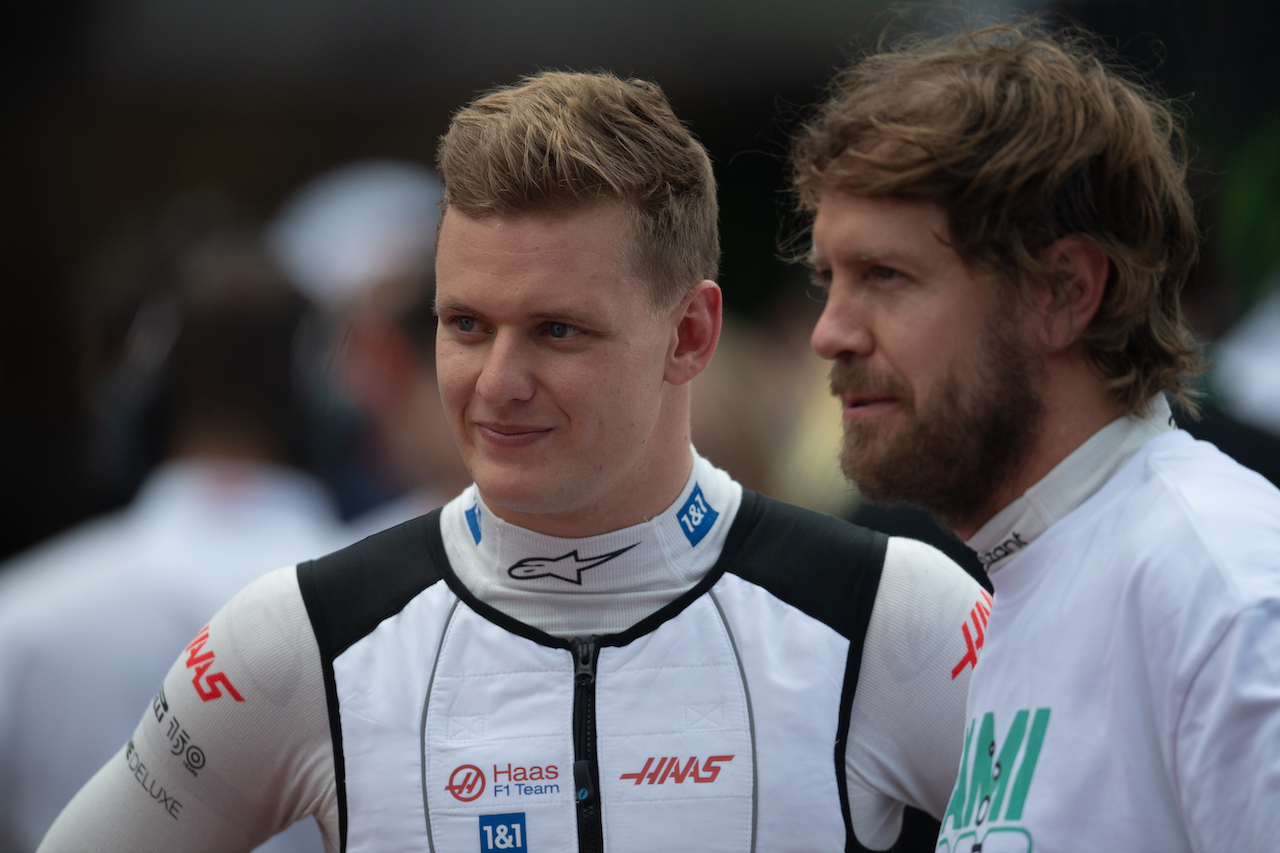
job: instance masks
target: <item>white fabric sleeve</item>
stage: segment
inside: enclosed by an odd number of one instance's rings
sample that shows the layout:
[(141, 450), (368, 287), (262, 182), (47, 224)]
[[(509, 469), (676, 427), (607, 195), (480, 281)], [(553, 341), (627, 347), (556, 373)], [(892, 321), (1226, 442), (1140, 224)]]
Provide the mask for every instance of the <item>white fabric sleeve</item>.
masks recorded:
[(1172, 780), (1193, 850), (1205, 853), (1275, 849), (1280, 835), (1280, 760), (1280, 602), (1269, 600), (1241, 611), (1201, 664), (1188, 689), (1174, 730), (1171, 750)]
[(974, 645), (980, 648), (990, 602), (984, 590), (955, 563), (931, 546), (915, 540), (891, 536), (866, 637), (851, 716), (846, 753), (846, 773), (852, 822), (858, 842), (871, 849), (889, 849), (901, 832), (904, 804), (913, 805), (940, 820), (950, 797), (962, 757), (967, 693)]
[(308, 814), (318, 821), (327, 852), (338, 850), (338, 816), (333, 754), (319, 651), (299, 589), (294, 567), (268, 573), (238, 593), (178, 657), (130, 740), (81, 790), (57, 819), (37, 853), (143, 853), (178, 850), (200, 853), (244, 853)]

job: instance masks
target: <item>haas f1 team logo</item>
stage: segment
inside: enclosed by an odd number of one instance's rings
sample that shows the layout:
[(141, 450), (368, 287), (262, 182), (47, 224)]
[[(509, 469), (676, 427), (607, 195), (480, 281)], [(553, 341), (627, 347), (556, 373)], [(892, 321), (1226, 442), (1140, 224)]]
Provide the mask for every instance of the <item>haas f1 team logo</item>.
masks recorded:
[(207, 702), (222, 696), (224, 687), (236, 702), (245, 701), (223, 672), (208, 672), (214, 662), (215, 654), (212, 650), (201, 653), (209, 638), (209, 627), (207, 624), (186, 649), (188, 655), (185, 667), (195, 670), (192, 682), (202, 701)]
[(625, 773), (620, 776), (620, 780), (634, 780), (634, 785), (639, 785), (646, 781), (648, 785), (665, 784), (669, 779), (676, 784), (684, 783), (688, 778), (697, 783), (713, 783), (722, 769), (718, 764), (731, 761), (734, 755), (714, 755), (707, 758), (699, 770), (699, 758), (691, 757), (682, 763), (678, 757), (648, 758), (640, 771), (636, 773)]
[(483, 794), (485, 787), (485, 775), (481, 769), (473, 765), (461, 765), (452, 772), (446, 790), (456, 799), (462, 802), (470, 802), (475, 800)]
[(976, 667), (979, 651), (983, 648), (985, 639), (985, 628), (988, 622), (992, 604), (992, 597), (983, 589), (980, 598), (970, 612), (970, 617), (974, 630), (972, 635), (969, 629), (969, 621), (961, 625), (966, 648), (966, 652), (959, 662), (954, 666), (951, 672), (951, 677), (953, 681), (963, 672), (966, 667)]

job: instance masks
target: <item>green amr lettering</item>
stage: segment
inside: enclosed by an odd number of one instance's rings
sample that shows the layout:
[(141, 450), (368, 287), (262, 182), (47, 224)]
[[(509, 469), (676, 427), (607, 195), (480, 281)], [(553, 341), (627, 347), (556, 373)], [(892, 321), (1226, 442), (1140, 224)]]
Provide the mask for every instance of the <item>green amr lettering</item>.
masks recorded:
[(1050, 708), (1041, 708), (1036, 711), (1026, 752), (1013, 788), (1006, 816), (1007, 820), (1017, 820), (1021, 818), (1023, 807), (1032, 779), (1049, 720)]
[(952, 828), (968, 827), (976, 820), (978, 825), (998, 820), (1017, 756), (1025, 738), (1028, 743), (1010, 793), (1005, 820), (1020, 820), (1051, 713), (1047, 707), (1036, 710), (1029, 738), (1027, 734), (1028, 710), (1018, 710), (997, 756), (994, 715), (989, 712), (983, 715), (976, 742), (971, 745), (974, 757), (967, 792), (964, 769), (969, 768), (969, 755), (975, 721), (971, 721), (965, 746), (961, 772), (943, 821), (944, 825), (953, 815)]
[(1016, 714), (997, 759), (994, 732), (994, 715), (986, 712), (982, 720), (975, 752), (968, 802), (964, 817), (964, 826), (970, 826), (977, 806), (977, 820), (979, 825), (988, 820), (997, 820), (1014, 762), (1025, 736), (1028, 714), (1027, 710), (1020, 710)]

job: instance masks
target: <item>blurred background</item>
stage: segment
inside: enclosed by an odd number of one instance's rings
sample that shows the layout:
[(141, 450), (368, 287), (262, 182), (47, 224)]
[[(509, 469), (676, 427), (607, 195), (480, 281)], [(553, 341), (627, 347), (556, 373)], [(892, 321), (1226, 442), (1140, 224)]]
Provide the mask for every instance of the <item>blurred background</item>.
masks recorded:
[[(179, 199), (216, 198), (248, 222), (268, 223), (295, 190), (324, 171), (354, 160), (388, 157), (428, 166), (451, 111), (483, 89), (541, 68), (602, 69), (657, 80), (714, 158), (720, 184), (724, 254), (721, 279), (733, 324), (706, 393), (700, 447), (748, 484), (787, 498), (840, 511), (853, 500), (836, 478), (828, 438), (796, 439), (797, 415), (810, 403), (794, 376), (806, 367), (805, 329), (815, 307), (805, 298), (805, 273), (778, 260), (779, 236), (789, 231), (781, 156), (788, 131), (834, 71), (894, 21), (883, 3), (869, 0), (558, 2), (371, 0), (221, 0), (68, 0), (55, 4), (28, 4), (18, 24), (6, 27), (0, 221), (0, 556), (12, 554), (87, 516), (126, 503), (142, 476), (105, 472), (91, 404), (95, 374), (78, 313), (96, 264), (123, 232), (156, 223)], [(1280, 16), (1274, 4), (1257, 1), (1087, 0), (1002, 7), (1062, 13), (1096, 31), (1185, 105), (1196, 156), (1195, 189), (1207, 238), (1204, 259), (1187, 294), (1187, 307), (1200, 334), (1215, 340), (1260, 300), (1277, 257), (1280, 94), (1273, 38)], [(353, 483), (352, 476), (324, 472), (343, 516), (355, 516), (406, 485)]]

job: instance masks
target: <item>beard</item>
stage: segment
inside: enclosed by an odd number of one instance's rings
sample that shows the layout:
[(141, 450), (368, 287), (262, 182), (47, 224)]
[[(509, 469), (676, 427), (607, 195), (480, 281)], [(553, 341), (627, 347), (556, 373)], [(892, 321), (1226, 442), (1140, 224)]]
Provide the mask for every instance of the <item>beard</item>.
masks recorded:
[(1042, 365), (1020, 340), (1014, 337), (1001, 316), (985, 330), (975, 366), (965, 371), (953, 371), (944, 378), (927, 412), (919, 409), (910, 388), (896, 375), (872, 371), (863, 362), (836, 362), (830, 375), (833, 393), (889, 395), (900, 401), (908, 423), (897, 428), (846, 421), (840, 464), (845, 475), (871, 501), (914, 505), (929, 511), (952, 529), (972, 527), (993, 515), (989, 508), (999, 489), (1010, 482), (1029, 456), (1043, 408), (1038, 389)]

